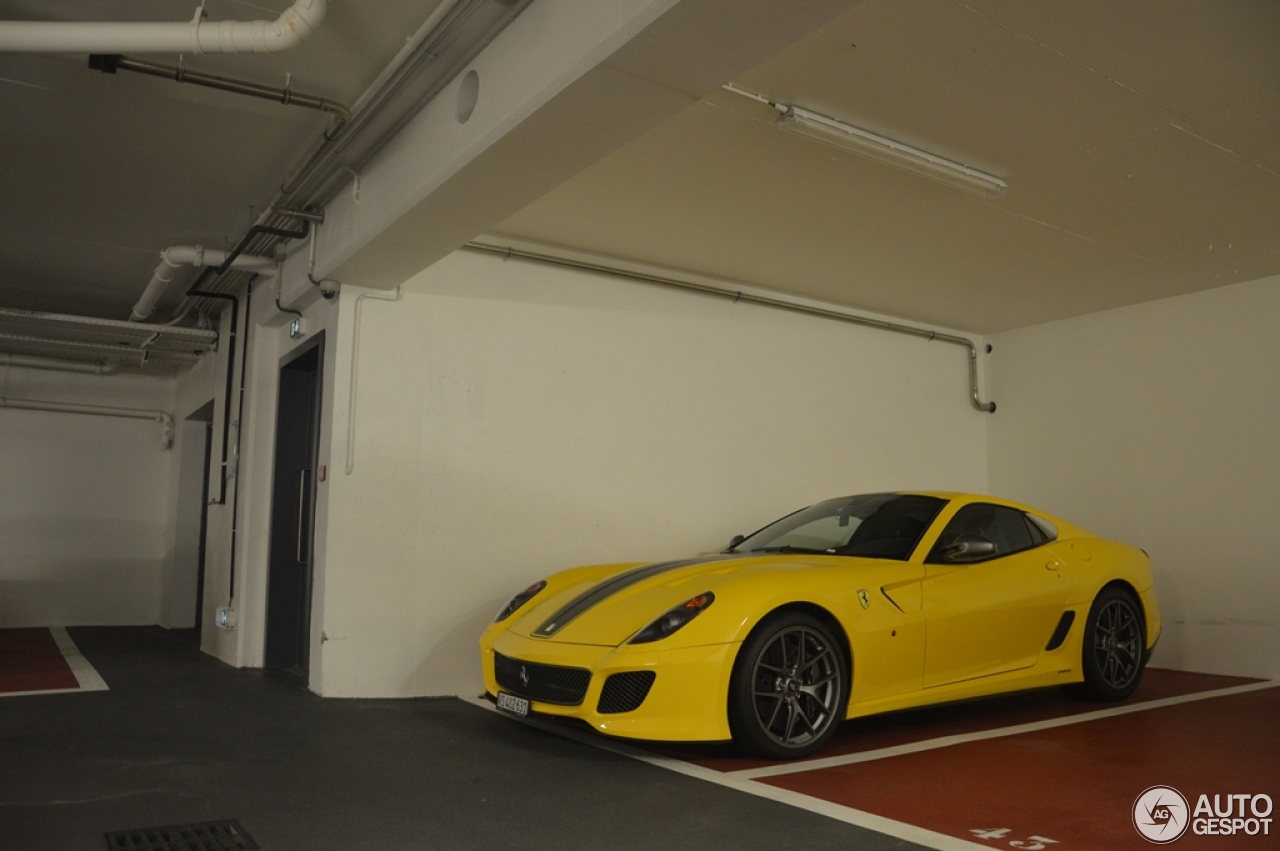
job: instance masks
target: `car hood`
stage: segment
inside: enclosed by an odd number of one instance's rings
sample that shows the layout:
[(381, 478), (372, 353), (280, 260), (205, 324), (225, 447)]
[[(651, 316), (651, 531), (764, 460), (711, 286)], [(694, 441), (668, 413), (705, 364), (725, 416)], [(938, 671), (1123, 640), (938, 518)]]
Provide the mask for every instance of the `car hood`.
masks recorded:
[(763, 556), (720, 554), (676, 561), (622, 566), (602, 578), (597, 574), (562, 586), (515, 619), (509, 631), (526, 637), (566, 643), (617, 647), (668, 610), (706, 591), (715, 591), (726, 583), (748, 575), (811, 568), (822, 562), (812, 557), (792, 555), (773, 555)]

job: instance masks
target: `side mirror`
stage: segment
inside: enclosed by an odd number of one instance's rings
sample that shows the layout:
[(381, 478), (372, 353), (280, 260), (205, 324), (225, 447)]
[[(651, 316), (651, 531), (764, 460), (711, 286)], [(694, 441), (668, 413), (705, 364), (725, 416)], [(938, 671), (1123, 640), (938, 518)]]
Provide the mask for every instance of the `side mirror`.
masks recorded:
[(728, 546), (727, 551), (732, 551), (746, 539), (746, 536), (740, 534), (738, 535), (734, 535), (731, 539)]
[(942, 554), (943, 560), (949, 563), (958, 563), (974, 561), (996, 555), (997, 551), (996, 545), (991, 541), (976, 535), (961, 535), (954, 542), (943, 549)]

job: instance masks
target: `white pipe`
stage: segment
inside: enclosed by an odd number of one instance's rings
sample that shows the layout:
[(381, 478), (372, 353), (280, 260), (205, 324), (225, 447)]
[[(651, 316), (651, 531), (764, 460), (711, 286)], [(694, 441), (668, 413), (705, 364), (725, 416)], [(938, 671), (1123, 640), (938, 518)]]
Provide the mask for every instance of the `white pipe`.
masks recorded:
[(10, 408), (40, 411), (73, 413), (150, 420), (159, 422), (162, 427), (160, 448), (166, 450), (172, 447), (174, 416), (162, 410), (149, 410), (97, 405), (53, 402), (0, 397), (0, 408)]
[(472, 241), (462, 247), (468, 250), (498, 255), (507, 259), (516, 258), (674, 288), (730, 298), (735, 303), (744, 302), (871, 327), (902, 334), (964, 346), (968, 352), (970, 399), (975, 409), (989, 413), (995, 413), (996, 402), (981, 402), (979, 392), (976, 344), (969, 338), (852, 313), (844, 309), (831, 309), (793, 298), (746, 292), (742, 290), (643, 272), (595, 262)]
[[(195, 246), (175, 246), (165, 249), (149, 283), (133, 309), (130, 321), (138, 322), (146, 320), (151, 314), (156, 303), (176, 275), (177, 270), (185, 266), (221, 266), (226, 260), (227, 252)], [(241, 254), (231, 263), (231, 268), (260, 274), (278, 271), (278, 262), (270, 258)]]
[(367, 88), (351, 107), (352, 114), (358, 113), (377, 93), (383, 86), (400, 68), (407, 60), (434, 32), (441, 22), (457, 6), (458, 0), (444, 0), (406, 41), (405, 45)]
[(404, 295), (398, 285), (391, 294), (372, 292), (361, 293), (355, 300), (353, 324), (352, 352), (350, 374), (350, 387), (348, 405), (346, 460), (345, 472), (347, 476), (353, 472), (354, 464), (356, 404), (360, 326), (360, 307), (365, 298), (387, 301), (397, 301)]
[(108, 54), (137, 53), (169, 53), (192, 54), (221, 53), (273, 53), (289, 49), (309, 37), (324, 19), (328, 0), (297, 0), (275, 20), (202, 22), (203, 5), (198, 8), (192, 21), (185, 23), (121, 22), (0, 21), (0, 52)]
[(0, 363), (6, 367), (20, 367), (36, 369), (104, 375), (113, 374), (119, 371), (121, 365), (117, 362), (106, 361), (94, 363), (66, 360), (55, 358), (2, 353), (0, 357)]

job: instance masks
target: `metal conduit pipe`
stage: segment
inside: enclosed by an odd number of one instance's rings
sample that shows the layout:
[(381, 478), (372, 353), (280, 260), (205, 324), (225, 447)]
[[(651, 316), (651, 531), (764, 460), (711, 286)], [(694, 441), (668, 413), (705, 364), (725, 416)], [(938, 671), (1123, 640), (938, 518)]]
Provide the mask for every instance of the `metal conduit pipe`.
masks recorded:
[(279, 88), (262, 85), (257, 83), (190, 71), (181, 66), (168, 66), (119, 55), (104, 55), (94, 54), (89, 57), (89, 67), (112, 75), (118, 70), (126, 70), (195, 85), (325, 112), (333, 116), (335, 120), (326, 135), (335, 137), (351, 118), (351, 112), (343, 105), (325, 98), (297, 92), (289, 88)]
[(349, 476), (353, 472), (354, 462), (358, 366), (361, 306), (366, 297), (384, 301), (399, 301), (403, 294), (399, 285), (390, 294), (371, 292), (362, 293), (356, 298), (353, 319), (353, 330), (348, 407), (346, 458), (345, 474)]
[(159, 23), (153, 22), (130, 22), (0, 21), (0, 52), (46, 53), (120, 54), (125, 52), (198, 54), (217, 53), (275, 53), (294, 47), (310, 36), (324, 19), (328, 0), (297, 0), (275, 20), (209, 22), (203, 20), (204, 10), (201, 4), (190, 22)]
[[(352, 119), (337, 132), (324, 133), (311, 147), (254, 223), (254, 228), (285, 225), (292, 214), (283, 214), (279, 208), (311, 211), (322, 207), (340, 189), (343, 182), (367, 161), (451, 79), (457, 70), (464, 67), (533, 0), (501, 0), (496, 5), (490, 0), (443, 0), (406, 43), (399, 53), (351, 107)], [(496, 7), (501, 10), (479, 40), (455, 56), (449, 51), (474, 15), (491, 12)], [(281, 240), (274, 234), (260, 230), (246, 234), (241, 244), (261, 255)], [(191, 307), (191, 294), (177, 309), (179, 316)], [(229, 289), (225, 284), (210, 284), (199, 289)], [(441, 64), (443, 57), (451, 57), (447, 65)]]
[(175, 246), (165, 249), (161, 254), (161, 261), (132, 311), (129, 321), (138, 322), (146, 320), (152, 313), (156, 303), (176, 275), (177, 270), (185, 266), (208, 266), (239, 269), (257, 274), (275, 272), (278, 268), (278, 262), (269, 258), (210, 249), (196, 245), (192, 246)]
[(0, 353), (0, 366), (13, 367), (103, 375), (113, 374), (119, 371), (121, 364), (117, 361), (105, 361), (94, 363), (61, 359), (57, 358)]
[[(448, 26), (447, 19), (455, 23), (469, 14), (468, 8), (459, 8), (459, 0), (443, 0), (374, 81), (353, 104), (352, 111), (356, 117), (356, 126), (346, 128), (349, 135), (359, 135), (362, 128), (374, 122), (386, 107), (406, 85), (416, 69), (438, 53), (434, 48)], [(328, 180), (350, 167), (349, 163), (331, 164), (339, 134), (329, 133), (317, 142), (294, 175), (286, 178), (277, 195), (277, 203), (301, 196), (303, 187), (318, 179)], [(408, 113), (415, 115), (423, 104), (416, 101)], [(476, 0), (468, 0), (472, 9), (477, 5)], [(343, 139), (344, 145), (351, 140)]]
[(232, 497), (230, 538), (228, 607), (233, 605), (235, 597), (237, 556), (236, 541), (238, 532), (239, 484), (238, 465), (241, 430), (240, 425), (243, 421), (247, 371), (249, 322), (248, 317), (252, 299), (252, 287), (246, 287), (245, 294), (246, 318), (241, 353), (237, 417), (234, 422), (236, 431), (234, 460), (229, 458), (231, 419), (231, 399), (236, 361), (236, 345), (239, 333), (240, 298), (233, 294), (204, 291), (197, 289), (205, 277), (211, 274), (213, 270), (206, 270), (187, 292), (188, 298), (197, 297), (231, 302), (230, 326), (224, 406), (220, 485), (220, 496), (210, 504), (227, 505), (227, 479), (235, 478)]
[[(293, 230), (261, 224), (254, 224), (226, 257), (221, 264), (210, 264), (217, 266), (217, 275), (221, 276), (230, 268), (236, 268), (245, 269), (249, 267), (235, 265), (254, 237), (263, 234), (287, 240), (304, 238), (308, 235), (310, 228), (310, 221), (304, 220), (301, 229)], [(274, 214), (276, 210), (274, 203), (271, 208)], [(277, 267), (273, 261), (273, 269)], [(281, 215), (290, 215), (283, 213), (277, 213)]]
[[(198, 297), (231, 302), (231, 311), (229, 327), (223, 410), (223, 425), (220, 470), (220, 484), (219, 497), (211, 503), (225, 506), (227, 494), (227, 481), (230, 477), (229, 458), (229, 439), (231, 423), (231, 414), (230, 407), (233, 388), (237, 341), (239, 337), (239, 317), (240, 299), (232, 294), (210, 292), (198, 290), (193, 286), (187, 293), (188, 297)], [(243, 354), (247, 359), (247, 351)], [(200, 283), (198, 279), (196, 286)]]
[(469, 250), (552, 265), (728, 298), (736, 302), (744, 302), (876, 328), (883, 330), (962, 346), (967, 349), (970, 399), (974, 409), (992, 414), (996, 409), (996, 402), (982, 402), (979, 395), (976, 345), (969, 338), (858, 315), (712, 285), (676, 279), (524, 250), (469, 241), (463, 247)]

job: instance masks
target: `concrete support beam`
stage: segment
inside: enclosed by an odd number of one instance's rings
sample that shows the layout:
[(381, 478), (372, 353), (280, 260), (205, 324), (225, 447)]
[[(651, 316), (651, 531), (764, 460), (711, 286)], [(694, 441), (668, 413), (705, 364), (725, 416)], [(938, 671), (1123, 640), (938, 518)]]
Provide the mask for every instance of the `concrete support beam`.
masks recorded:
[[(362, 173), (359, 197), (343, 192), (330, 203), (318, 240), (316, 273), (343, 283), (390, 289), (495, 225), (583, 169), (854, 5), (854, 0), (630, 0), (541, 0), (533, 4), (389, 144)], [(294, 256), (285, 277), (304, 271), (305, 256)], [(473, 93), (474, 109), (466, 113)]]

